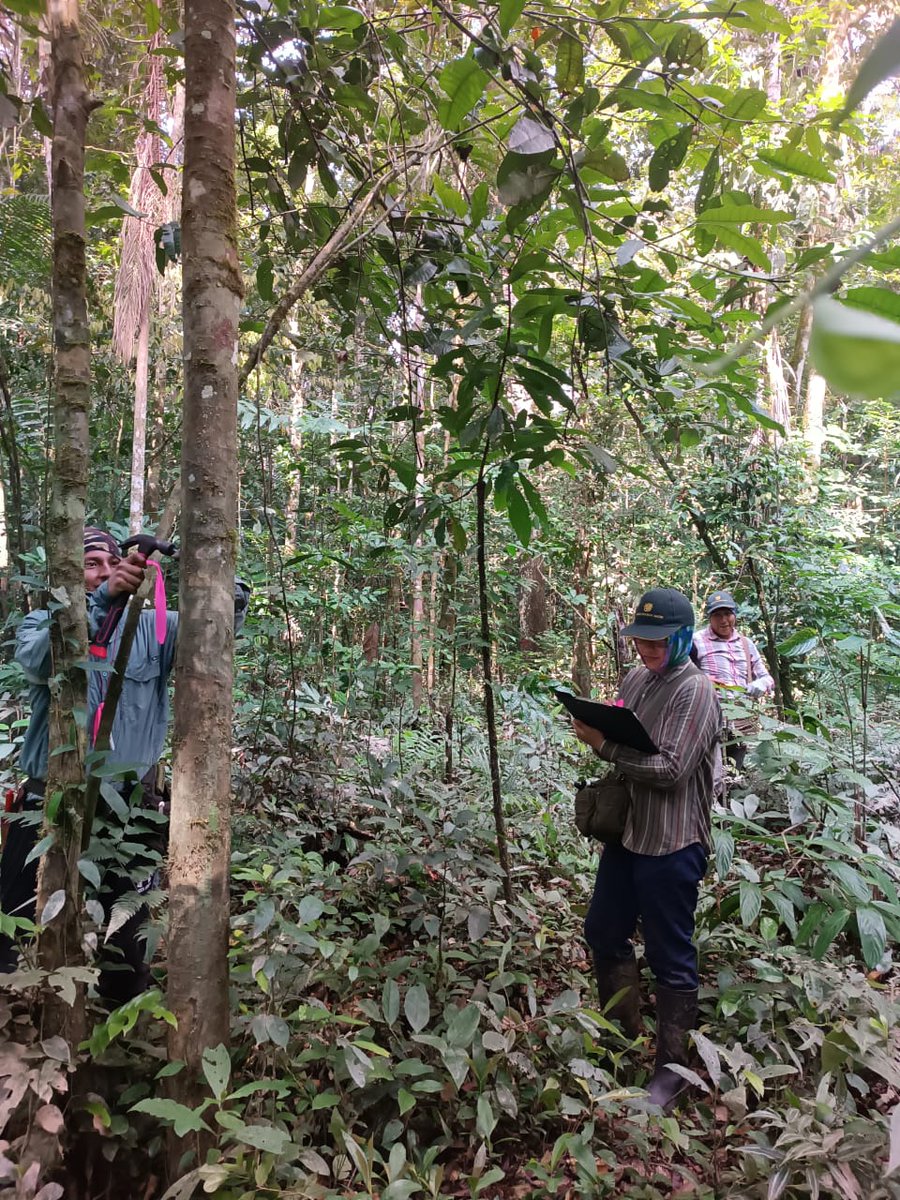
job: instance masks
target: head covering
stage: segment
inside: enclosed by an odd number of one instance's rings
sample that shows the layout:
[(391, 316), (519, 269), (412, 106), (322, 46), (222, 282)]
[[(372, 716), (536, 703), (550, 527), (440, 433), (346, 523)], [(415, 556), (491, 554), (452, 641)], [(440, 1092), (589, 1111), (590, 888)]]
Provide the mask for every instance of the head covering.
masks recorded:
[(84, 553), (99, 552), (121, 558), (121, 551), (119, 545), (109, 533), (97, 527), (85, 526), (84, 531)]
[[(678, 590), (669, 588), (655, 588), (643, 594), (637, 604), (633, 621), (623, 629), (624, 636), (658, 640), (669, 637), (685, 627), (694, 628), (694, 611), (687, 597)], [(691, 647), (689, 643), (684, 657)]]
[(693, 641), (694, 625), (686, 625), (668, 638), (668, 651), (661, 674), (681, 665), (689, 659)]
[(737, 611), (737, 606), (733, 597), (730, 592), (720, 589), (710, 594), (706, 600), (705, 611), (707, 617), (713, 612), (720, 609), (726, 609), (736, 613)]

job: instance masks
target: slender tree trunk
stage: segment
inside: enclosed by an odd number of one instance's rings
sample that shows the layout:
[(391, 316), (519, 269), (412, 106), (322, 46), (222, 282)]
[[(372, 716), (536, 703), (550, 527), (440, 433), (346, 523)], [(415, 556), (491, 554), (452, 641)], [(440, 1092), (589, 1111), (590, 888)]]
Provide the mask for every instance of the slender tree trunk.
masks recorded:
[[(52, 601), (58, 604), (51, 627), (51, 654), (56, 685), (51, 691), (49, 722), (49, 760), (45, 807), (45, 828), (55, 839), (41, 862), (38, 885), (38, 920), (52, 899), (51, 908), (64, 900), (57, 916), (46, 924), (39, 945), (41, 966), (50, 971), (77, 961), (80, 953), (79, 921), (80, 885), (77, 861), (80, 856), (85, 742), (84, 721), (75, 714), (85, 711), (87, 638), (83, 535), (89, 460), (90, 348), (86, 294), (84, 164), (86, 128), (94, 104), (88, 94), (83, 61), (77, 0), (49, 0), (47, 12), (51, 46), (53, 126), (52, 159), (53, 280), (52, 285), (55, 373), (53, 420), (54, 457), (47, 526), (48, 562)], [(44, 1012), (44, 1034), (62, 1034), (74, 1049), (84, 1030), (83, 986), (79, 986), (73, 1006), (66, 1005), (48, 991)]]
[(135, 394), (133, 416), (132, 456), (129, 523), (129, 533), (134, 534), (141, 532), (144, 513), (144, 494), (149, 363), (150, 307), (149, 297), (138, 333), (136, 354)]
[(503, 873), (504, 896), (512, 904), (513, 897), (507, 837), (502, 797), (492, 671), (491, 630), (486, 563), (486, 484), (483, 466), (476, 482), (477, 557), (482, 667), (493, 809), (499, 862)]
[[(579, 528), (576, 556), (575, 586), (578, 593), (584, 597), (584, 601), (576, 605), (573, 651), (573, 686), (579, 694), (590, 697), (592, 686), (593, 660), (593, 640), (590, 620), (592, 591), (592, 568), (593, 544), (584, 525)], [(585, 503), (586, 497), (580, 502)], [(582, 511), (587, 512), (586, 506)]]
[[(179, 635), (175, 674), (170, 881), (168, 1002), (178, 1021), (169, 1038), (170, 1058), (185, 1061), (186, 1069), (172, 1078), (174, 1093), (184, 1103), (193, 1104), (200, 1091), (202, 1051), (229, 1040), (228, 961), (231, 755), (233, 696), (233, 594), (237, 531), (237, 340), (242, 285), (238, 260), (235, 179), (235, 9), (231, 0), (185, 0), (185, 148), (182, 223), (183, 252), (184, 408), (182, 455), (182, 544)], [(170, 1161), (176, 1161), (186, 1146), (173, 1137)]]

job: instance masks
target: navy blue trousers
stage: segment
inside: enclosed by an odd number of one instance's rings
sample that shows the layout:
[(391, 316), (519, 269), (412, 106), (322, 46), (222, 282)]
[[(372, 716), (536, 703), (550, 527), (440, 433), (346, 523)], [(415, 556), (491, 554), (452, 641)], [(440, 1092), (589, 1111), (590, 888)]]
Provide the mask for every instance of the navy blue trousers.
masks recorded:
[(698, 842), (675, 852), (660, 856), (636, 854), (620, 844), (607, 844), (600, 860), (593, 897), (585, 920), (585, 937), (596, 963), (627, 958), (632, 952), (631, 939), (640, 918), (648, 963), (658, 984), (674, 990), (685, 991), (698, 988), (697, 956), (693, 941), (695, 914), (700, 882), (706, 871), (707, 853)]

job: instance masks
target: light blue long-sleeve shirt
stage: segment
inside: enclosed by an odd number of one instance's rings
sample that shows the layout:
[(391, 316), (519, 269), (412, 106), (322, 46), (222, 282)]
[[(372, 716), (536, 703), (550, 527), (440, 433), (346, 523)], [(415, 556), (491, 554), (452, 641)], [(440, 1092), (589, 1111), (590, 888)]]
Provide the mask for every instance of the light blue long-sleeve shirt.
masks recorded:
[[(109, 763), (134, 769), (142, 777), (161, 757), (169, 719), (168, 676), (173, 666), (179, 614), (167, 610), (165, 643), (157, 643), (154, 613), (149, 609), (140, 615), (113, 726)], [(25, 617), (17, 632), (15, 658), (22, 667), (30, 686), (31, 716), (20, 753), (20, 768), (29, 778), (46, 779), (48, 756), (50, 691), (47, 683), (52, 673), (49, 612), (38, 609)], [(88, 731), (92, 730), (96, 711), (107, 695), (111, 673), (109, 669), (90, 669), (88, 675)], [(105, 582), (88, 597), (88, 636), (95, 636), (112, 605)], [(245, 583), (235, 581), (235, 632), (241, 630), (251, 592)], [(114, 665), (122, 633), (123, 621), (119, 622), (109, 643), (106, 664)]]

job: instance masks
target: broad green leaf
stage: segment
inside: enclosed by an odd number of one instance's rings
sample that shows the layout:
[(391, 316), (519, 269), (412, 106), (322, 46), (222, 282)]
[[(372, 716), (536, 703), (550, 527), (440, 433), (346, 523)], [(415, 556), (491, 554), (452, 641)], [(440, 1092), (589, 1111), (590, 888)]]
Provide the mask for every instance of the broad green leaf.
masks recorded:
[(83, 858), (78, 860), (78, 869), (80, 874), (95, 888), (99, 889), (101, 885), (101, 878), (99, 870), (95, 862), (89, 859)]
[(822, 182), (834, 182), (835, 176), (824, 161), (796, 148), (782, 147), (772, 150), (760, 150), (756, 158), (765, 165), (787, 173), (813, 179)]
[(526, 0), (501, 0), (498, 12), (498, 22), (502, 35), (507, 36), (525, 8)]
[(628, 165), (621, 154), (602, 145), (578, 152), (575, 156), (576, 167), (593, 170), (615, 182), (626, 182), (630, 176)]
[(479, 1008), (474, 1003), (468, 1003), (463, 1008), (457, 1009), (453, 1012), (448, 1022), (446, 1034), (446, 1040), (452, 1046), (462, 1049), (467, 1049), (471, 1045), (479, 1026), (481, 1014)]
[(509, 149), (511, 153), (526, 156), (542, 154), (555, 149), (556, 142), (552, 130), (545, 124), (531, 117), (521, 117), (512, 130), (509, 139)]
[(835, 939), (845, 926), (850, 918), (850, 913), (846, 910), (835, 910), (829, 914), (821, 924), (811, 946), (812, 956), (817, 959), (823, 958)]
[(565, 94), (575, 92), (583, 86), (584, 80), (584, 50), (580, 39), (570, 34), (566, 33), (561, 37), (557, 47), (555, 70), (556, 84), (560, 91)]
[(446, 130), (455, 131), (483, 94), (488, 82), (489, 77), (473, 58), (467, 56), (453, 60), (447, 64), (440, 74), (439, 81), (440, 87), (448, 98), (448, 103), (441, 113), (441, 124)]
[(469, 211), (469, 206), (466, 200), (459, 191), (441, 179), (439, 175), (434, 175), (432, 183), (435, 193), (445, 208), (461, 217), (465, 217)]
[(268, 302), (272, 301), (274, 297), (274, 268), (271, 259), (264, 259), (258, 264), (256, 275), (257, 289), (261, 299)]
[(521, 544), (526, 547), (530, 542), (532, 531), (532, 522), (530, 509), (521, 491), (512, 483), (508, 489), (508, 514), (510, 522)]
[(416, 984), (409, 988), (404, 999), (404, 1012), (412, 1030), (416, 1033), (421, 1032), (428, 1024), (430, 1016), (430, 1002), (428, 992), (424, 985)]
[(255, 913), (251, 936), (255, 937), (259, 936), (266, 931), (273, 921), (276, 911), (274, 902), (270, 897), (265, 897), (259, 903)]
[(697, 218), (698, 222), (705, 225), (719, 225), (723, 224), (739, 226), (751, 222), (756, 224), (771, 225), (780, 224), (796, 219), (796, 215), (785, 211), (764, 209), (748, 204), (727, 204), (719, 207), (707, 208)]
[(282, 1156), (291, 1141), (291, 1134), (270, 1125), (248, 1125), (241, 1123), (233, 1129), (228, 1130), (228, 1136), (244, 1144), (264, 1152)]
[(131, 1107), (130, 1111), (145, 1113), (170, 1124), (179, 1138), (191, 1132), (209, 1131), (209, 1127), (195, 1111), (171, 1099), (148, 1098), (140, 1101)]
[(48, 925), (64, 908), (66, 901), (66, 893), (64, 889), (58, 889), (52, 893), (46, 902), (41, 912), (39, 919), (39, 924), (44, 925)]
[(678, 25), (673, 35), (666, 46), (664, 54), (664, 60), (667, 66), (679, 65), (701, 68), (706, 58), (706, 41), (700, 31), (688, 25)]
[(682, 164), (689, 148), (692, 135), (692, 126), (686, 125), (676, 134), (660, 143), (651, 158), (648, 170), (648, 176), (651, 189), (658, 192), (663, 190), (669, 182), (670, 174)]
[(900, 16), (881, 37), (863, 62), (852, 85), (848, 91), (844, 106), (836, 116), (837, 121), (852, 112), (865, 98), (871, 90), (886, 79), (900, 72)]
[(805, 627), (795, 631), (777, 646), (778, 653), (787, 656), (794, 656), (806, 654), (819, 643), (820, 636), (817, 630)]
[(502, 204), (512, 206), (531, 201), (541, 204), (549, 194), (560, 173), (558, 169), (551, 166), (543, 159), (509, 153), (503, 159), (498, 170), (497, 181), (498, 196)]
[(303, 897), (298, 906), (297, 917), (297, 925), (304, 926), (310, 924), (317, 920), (322, 914), (324, 910), (324, 903), (318, 896), (308, 895)]
[(222, 1043), (215, 1047), (204, 1049), (202, 1056), (202, 1069), (207, 1082), (217, 1101), (221, 1100), (226, 1093), (231, 1073), (231, 1060), (227, 1049)]
[(365, 21), (365, 15), (357, 9), (347, 6), (328, 6), (318, 9), (318, 28), (345, 31), (351, 31), (362, 25)]
[(717, 147), (711, 153), (704, 168), (695, 196), (694, 205), (695, 213), (699, 214), (704, 211), (715, 193), (719, 178), (720, 168), (720, 155)]
[(731, 121), (748, 123), (754, 120), (766, 107), (767, 99), (766, 93), (757, 88), (746, 87), (737, 89), (725, 105), (721, 115)]
[(873, 969), (878, 966), (884, 956), (887, 937), (884, 921), (881, 913), (876, 909), (868, 907), (861, 907), (856, 910), (856, 919), (864, 961), (869, 968)]
[(752, 926), (759, 914), (762, 904), (762, 896), (760, 886), (747, 880), (742, 880), (739, 886), (740, 904), (740, 912), (742, 924), (746, 927)]
[(862, 286), (848, 290), (844, 298), (844, 302), (858, 308), (884, 316), (896, 321), (900, 321), (900, 293), (887, 288), (875, 286)]
[(387, 978), (383, 986), (382, 993), (382, 1009), (385, 1021), (392, 1026), (399, 1016), (400, 1006), (399, 989), (395, 979)]
[(722, 245), (737, 252), (745, 257), (756, 266), (765, 271), (771, 270), (771, 261), (758, 239), (754, 238), (739, 231), (738, 226), (725, 224), (717, 225), (710, 223), (707, 228), (715, 234), (716, 240)]
[(476, 1112), (476, 1132), (481, 1139), (489, 1139), (497, 1123), (497, 1118), (494, 1113), (488, 1097), (483, 1094), (478, 1097)]
[(766, 34), (774, 32), (790, 38), (793, 33), (792, 27), (775, 5), (764, 0), (740, 0), (740, 2), (730, 6), (720, 14), (722, 18), (728, 24)]
[(868, 398), (900, 398), (900, 323), (872, 313), (842, 304), (824, 295), (813, 303), (813, 323), (810, 344), (811, 357), (816, 368), (835, 390)]

